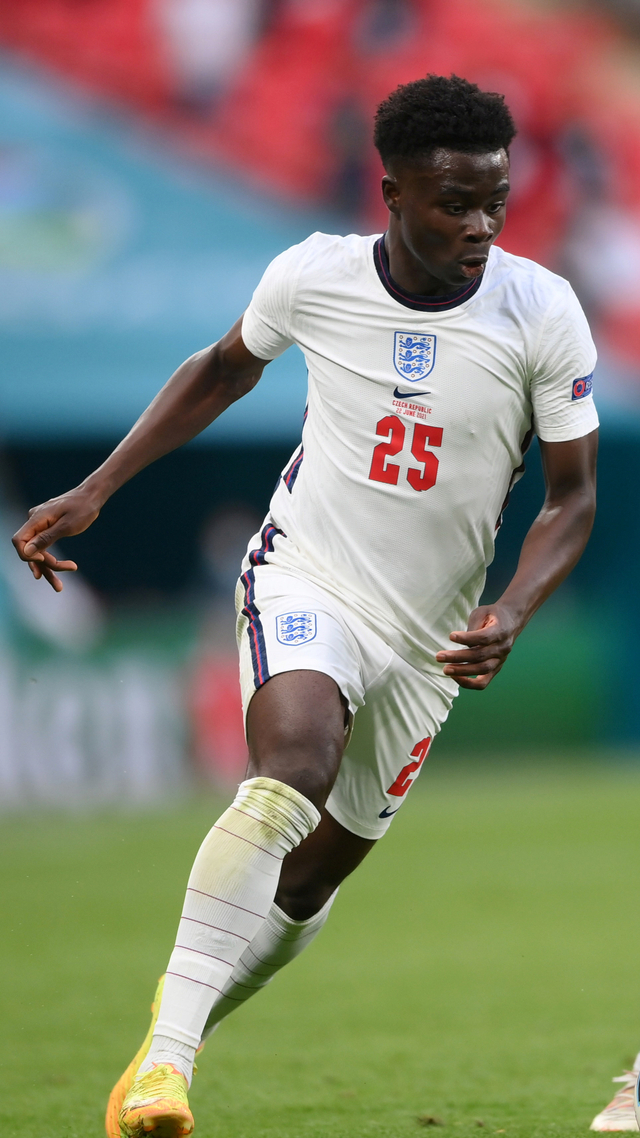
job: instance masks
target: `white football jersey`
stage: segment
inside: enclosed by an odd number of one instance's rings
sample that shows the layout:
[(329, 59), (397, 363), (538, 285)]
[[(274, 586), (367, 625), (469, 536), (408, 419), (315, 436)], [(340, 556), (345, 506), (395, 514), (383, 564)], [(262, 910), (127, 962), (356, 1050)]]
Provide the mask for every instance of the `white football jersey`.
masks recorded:
[(312, 580), (340, 598), (385, 639), (398, 654), (424, 672), (442, 672), (434, 653), (450, 645), (449, 632), (466, 628), (468, 617), (481, 595), (505, 501), (523, 462), (523, 453), (534, 431), (545, 441), (566, 441), (586, 435), (599, 425), (591, 392), (596, 353), (584, 314), (568, 282), (534, 263), (493, 246), (485, 273), (448, 297), (425, 298), (406, 292), (391, 279), (383, 237), (335, 236), (318, 233), (278, 256), (267, 269), (243, 318), (242, 335), (247, 348), (260, 359), (271, 360), (295, 342), (305, 354), (309, 375), (308, 403), (301, 443), (281, 477), (271, 502), (269, 520), (259, 549), (253, 544), (252, 564), (269, 562)]

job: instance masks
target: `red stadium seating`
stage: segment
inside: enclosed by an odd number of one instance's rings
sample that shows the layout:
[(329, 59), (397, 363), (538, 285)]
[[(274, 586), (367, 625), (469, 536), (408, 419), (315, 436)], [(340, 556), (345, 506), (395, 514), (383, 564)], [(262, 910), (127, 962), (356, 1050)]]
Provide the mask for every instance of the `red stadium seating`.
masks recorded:
[[(366, 26), (373, 10), (364, 0), (312, 0), (280, 3), (269, 31), (260, 39), (214, 115), (189, 115), (174, 99), (168, 57), (149, 0), (7, 0), (0, 10), (0, 41), (40, 60), (84, 85), (179, 125), (180, 144), (202, 156), (220, 158), (271, 189), (311, 203), (343, 205), (345, 183), (352, 181), (351, 209), (363, 225), (382, 229), (386, 217), (379, 193), (380, 163), (370, 141), (370, 121), (377, 102), (398, 84), (431, 71), (447, 74), (454, 71), (507, 95), (521, 130), (513, 152), (514, 191), (502, 245), (562, 271), (572, 226), (603, 209), (617, 210), (621, 230), (640, 243), (640, 98), (616, 93), (606, 61), (618, 34), (605, 19), (586, 12), (544, 12), (493, 0), (406, 0), (406, 26), (377, 39)], [(592, 314), (602, 337), (624, 358), (640, 362), (640, 292), (633, 287), (597, 297)], [(569, 140), (580, 137), (601, 163), (602, 185), (596, 190), (569, 154)]]
[(0, 8), (0, 40), (48, 62), (68, 75), (80, 80), (89, 88), (132, 101), (147, 108), (160, 108), (166, 103), (169, 88), (160, 41), (148, 16), (148, 0), (12, 0)]

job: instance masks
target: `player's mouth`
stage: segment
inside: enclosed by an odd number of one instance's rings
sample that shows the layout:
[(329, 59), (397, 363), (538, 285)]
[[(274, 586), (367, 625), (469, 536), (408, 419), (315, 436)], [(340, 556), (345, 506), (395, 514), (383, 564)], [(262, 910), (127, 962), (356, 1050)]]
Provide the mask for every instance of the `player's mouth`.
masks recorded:
[(467, 278), (475, 278), (482, 274), (485, 268), (487, 261), (487, 256), (477, 255), (479, 256), (468, 257), (464, 258), (459, 261), (462, 271)]

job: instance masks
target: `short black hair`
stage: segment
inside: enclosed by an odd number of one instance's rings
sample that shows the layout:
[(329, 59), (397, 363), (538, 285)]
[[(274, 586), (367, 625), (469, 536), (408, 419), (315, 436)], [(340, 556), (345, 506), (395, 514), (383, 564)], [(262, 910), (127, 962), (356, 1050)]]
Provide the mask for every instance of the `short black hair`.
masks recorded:
[(375, 116), (374, 141), (385, 167), (395, 159), (415, 160), (441, 147), (465, 153), (486, 153), (503, 149), (507, 151), (516, 133), (514, 121), (502, 95), (481, 90), (477, 85), (453, 74), (449, 77), (431, 74), (427, 76), (400, 86), (381, 103)]

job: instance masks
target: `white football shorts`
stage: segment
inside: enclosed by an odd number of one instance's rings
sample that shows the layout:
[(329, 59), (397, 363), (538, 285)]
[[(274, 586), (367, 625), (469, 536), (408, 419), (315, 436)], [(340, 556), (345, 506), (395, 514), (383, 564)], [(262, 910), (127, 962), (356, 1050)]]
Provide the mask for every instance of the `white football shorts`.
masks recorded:
[(406, 662), (342, 603), (313, 582), (266, 563), (251, 566), (239, 579), (236, 597), (241, 690), (245, 717), (253, 694), (273, 675), (301, 669), (319, 671), (332, 677), (348, 703), (353, 730), (326, 808), (346, 829), (368, 840), (383, 837), (423, 765), (432, 741), (446, 719), (458, 688), (450, 678), (423, 674)]

